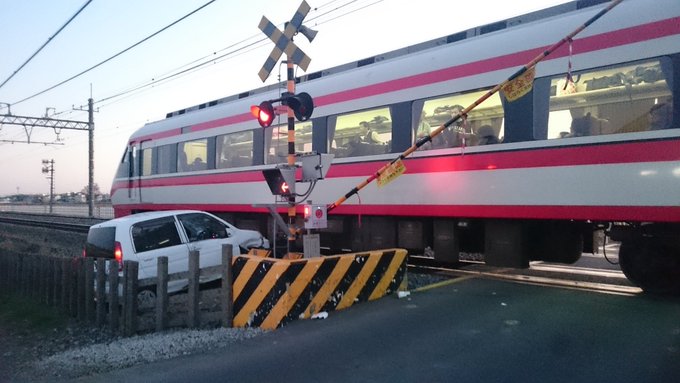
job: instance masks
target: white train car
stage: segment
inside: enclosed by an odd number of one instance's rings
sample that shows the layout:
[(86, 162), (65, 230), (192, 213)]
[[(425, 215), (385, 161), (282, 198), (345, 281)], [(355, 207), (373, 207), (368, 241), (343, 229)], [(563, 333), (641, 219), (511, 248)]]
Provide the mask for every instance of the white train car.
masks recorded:
[[(405, 160), (406, 172), (384, 187), (370, 184), (330, 213), (328, 228), (321, 231), (322, 247), (355, 250), (398, 246), (418, 251), (431, 247), (437, 259), (455, 261), (459, 251), (484, 253), (487, 264), (528, 267), (530, 259), (572, 262), (593, 249), (593, 231), (603, 229), (621, 243), (620, 264), (628, 278), (650, 292), (680, 289), (680, 108), (673, 106), (680, 97), (680, 3), (676, 0), (625, 0), (574, 38), (570, 48), (568, 43), (537, 65), (532, 91), (512, 102), (497, 93), (473, 110), (459, 126), (448, 129)], [(335, 158), (326, 178), (318, 183), (308, 199), (321, 204), (331, 204), (415, 142), (420, 133), (443, 124), (460, 105), (466, 106), (601, 10), (607, 2), (576, 1), (308, 75), (298, 78), (297, 92), (307, 92), (314, 97), (315, 110), (311, 120), (296, 124), (296, 152), (334, 153)], [(265, 209), (255, 206), (275, 202), (261, 172), (285, 161), (288, 149), (286, 119), (263, 130), (249, 112), (250, 106), (279, 97), (285, 88), (277, 84), (168, 114), (167, 119), (147, 124), (131, 136), (110, 193), (117, 216), (143, 211), (183, 208), (201, 209), (219, 214), (241, 226), (267, 231), (271, 224)], [(365, 121), (379, 142), (363, 142), (361, 123)], [(565, 78), (570, 59), (574, 68), (571, 82)]]

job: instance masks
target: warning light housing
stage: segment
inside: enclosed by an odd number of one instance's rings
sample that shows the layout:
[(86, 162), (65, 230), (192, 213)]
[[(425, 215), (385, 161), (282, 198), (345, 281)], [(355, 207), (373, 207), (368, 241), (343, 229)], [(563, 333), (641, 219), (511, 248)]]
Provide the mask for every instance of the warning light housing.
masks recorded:
[(295, 194), (295, 168), (275, 168), (271, 169), (266, 169), (262, 171), (270, 190), (273, 195), (288, 196)]
[(251, 106), (251, 114), (257, 119), (259, 124), (264, 128), (271, 126), (273, 122), (275, 116), (275, 112), (272, 103), (269, 101), (264, 101), (258, 105)]
[(311, 96), (305, 92), (301, 93), (283, 98), (283, 103), (289, 106), (293, 111), (297, 120), (302, 122), (309, 120), (313, 112), (314, 108), (313, 100)]

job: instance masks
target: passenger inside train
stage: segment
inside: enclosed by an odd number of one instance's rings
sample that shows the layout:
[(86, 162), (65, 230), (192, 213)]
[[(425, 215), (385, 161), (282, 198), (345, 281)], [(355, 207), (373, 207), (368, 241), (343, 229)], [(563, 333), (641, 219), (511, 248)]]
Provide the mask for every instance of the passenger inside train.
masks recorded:
[(650, 109), (648, 117), (649, 125), (649, 130), (656, 130), (667, 129), (671, 127), (672, 117), (672, 108), (670, 103), (660, 103), (653, 105)]

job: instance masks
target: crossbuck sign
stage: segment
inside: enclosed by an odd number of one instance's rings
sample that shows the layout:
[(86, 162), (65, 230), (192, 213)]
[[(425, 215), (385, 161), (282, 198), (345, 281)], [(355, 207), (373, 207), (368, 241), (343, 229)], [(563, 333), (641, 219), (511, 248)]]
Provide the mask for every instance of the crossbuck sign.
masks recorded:
[(258, 27), (275, 43), (275, 46), (259, 72), (259, 76), (263, 82), (268, 78), (272, 70), (280, 58), (281, 54), (285, 52), (289, 59), (302, 68), (305, 72), (311, 60), (300, 48), (296, 46), (292, 40), (293, 35), (297, 32), (307, 14), (311, 8), (307, 2), (303, 1), (290, 22), (287, 24), (283, 33), (263, 15)]

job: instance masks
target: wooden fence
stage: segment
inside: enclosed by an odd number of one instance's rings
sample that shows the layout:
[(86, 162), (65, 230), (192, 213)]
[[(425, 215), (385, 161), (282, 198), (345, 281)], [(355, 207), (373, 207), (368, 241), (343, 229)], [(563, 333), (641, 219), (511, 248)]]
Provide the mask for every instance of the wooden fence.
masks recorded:
[[(172, 295), (182, 301), (177, 306), (187, 306), (182, 319), (173, 322), (173, 326), (182, 325), (194, 328), (199, 327), (210, 315), (202, 314), (200, 308), (200, 297), (210, 291), (199, 291), (199, 279), (201, 275), (212, 275), (219, 273), (221, 277), (221, 286), (215, 298), (221, 307), (216, 316), (222, 326), (231, 327), (233, 322), (232, 287), (232, 245), (225, 245), (222, 249), (222, 265), (199, 269), (199, 251), (190, 251), (187, 271), (168, 275), (168, 257), (158, 257), (158, 277), (138, 280), (138, 262), (124, 260), (122, 269), (123, 275), (119, 277), (119, 265), (115, 260), (87, 258), (61, 258), (32, 255), (0, 253), (0, 289), (58, 308), (67, 314), (84, 322), (90, 322), (98, 326), (108, 325), (112, 330), (119, 331), (125, 336), (130, 336), (138, 332), (151, 330), (162, 331), (170, 326), (170, 298), (168, 294), (168, 282), (178, 280), (188, 280), (188, 290), (186, 294)], [(140, 318), (150, 313), (138, 309), (137, 293), (146, 288), (156, 289), (155, 309), (151, 314), (154, 319), (151, 326), (140, 326)]]

